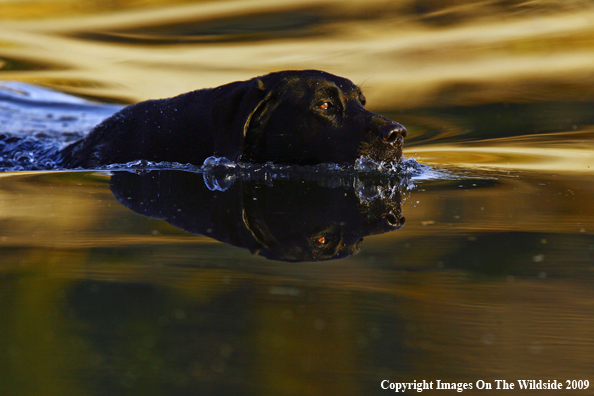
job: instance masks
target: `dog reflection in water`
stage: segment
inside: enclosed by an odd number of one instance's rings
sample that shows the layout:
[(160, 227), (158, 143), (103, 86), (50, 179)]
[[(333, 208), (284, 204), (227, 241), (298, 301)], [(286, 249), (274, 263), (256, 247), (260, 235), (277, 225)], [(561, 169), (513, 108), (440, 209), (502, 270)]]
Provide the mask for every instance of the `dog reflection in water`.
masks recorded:
[(355, 177), (341, 178), (334, 176), (325, 180), (321, 176), (278, 180), (268, 183), (247, 178), (229, 179), (227, 175), (205, 174), (180, 171), (152, 171), (142, 174), (121, 171), (114, 173), (111, 179), (111, 189), (118, 200), (136, 213), (155, 218), (160, 218), (177, 227), (192, 233), (207, 236), (231, 245), (248, 249), (253, 253), (270, 259), (293, 262), (326, 260), (344, 258), (358, 252), (364, 237), (400, 229), (405, 224), (401, 210), (401, 194), (396, 181), (380, 184), (361, 180)]

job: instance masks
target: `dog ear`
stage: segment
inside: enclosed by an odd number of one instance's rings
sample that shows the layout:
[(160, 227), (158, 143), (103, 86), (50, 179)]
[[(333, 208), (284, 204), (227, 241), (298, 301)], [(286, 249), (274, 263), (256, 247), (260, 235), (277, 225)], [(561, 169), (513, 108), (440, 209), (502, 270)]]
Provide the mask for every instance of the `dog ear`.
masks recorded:
[(235, 161), (241, 159), (242, 151), (247, 134), (255, 114), (261, 114), (263, 109), (270, 100), (271, 92), (266, 88), (262, 79), (254, 79), (243, 82), (232, 83), (215, 89), (215, 93), (212, 117), (213, 128), (216, 130), (214, 140), (214, 155), (218, 157), (225, 157), (230, 160)]
[(264, 161), (266, 149), (262, 142), (264, 129), (271, 115), (277, 106), (279, 96), (276, 90), (270, 90), (254, 110), (245, 125), (243, 145), (241, 151), (240, 159), (247, 162), (255, 162)]

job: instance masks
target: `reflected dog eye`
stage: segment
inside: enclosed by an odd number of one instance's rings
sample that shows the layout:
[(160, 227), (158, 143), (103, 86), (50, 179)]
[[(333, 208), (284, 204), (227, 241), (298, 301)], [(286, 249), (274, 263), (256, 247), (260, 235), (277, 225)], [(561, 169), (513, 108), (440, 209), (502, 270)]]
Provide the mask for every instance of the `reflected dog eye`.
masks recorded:
[(321, 109), (326, 110), (331, 108), (332, 106), (333, 108), (333, 103), (329, 102), (324, 102), (317, 106)]
[(326, 244), (326, 239), (323, 237), (321, 237), (317, 239), (317, 242), (321, 244)]

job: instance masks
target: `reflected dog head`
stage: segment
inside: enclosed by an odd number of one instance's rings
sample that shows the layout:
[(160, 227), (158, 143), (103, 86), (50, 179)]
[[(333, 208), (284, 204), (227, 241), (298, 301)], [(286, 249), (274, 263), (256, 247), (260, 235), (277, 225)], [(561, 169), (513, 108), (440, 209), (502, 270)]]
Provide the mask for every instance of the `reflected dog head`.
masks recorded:
[(272, 185), (260, 183), (243, 183), (244, 207), (243, 221), (246, 228), (262, 247), (257, 253), (267, 258), (286, 261), (315, 261), (344, 258), (359, 252), (364, 237), (396, 230), (402, 227), (405, 221), (401, 209), (401, 196), (398, 189), (386, 188), (384, 195), (378, 193), (374, 198), (361, 196), (370, 185), (364, 186), (363, 181), (357, 186), (352, 185), (353, 180), (345, 180), (342, 187), (329, 187), (320, 181), (288, 180), (277, 180)]
[(163, 219), (175, 226), (195, 234), (205, 235), (226, 243), (247, 249), (254, 253), (270, 259), (294, 262), (327, 260), (347, 257), (358, 252), (364, 237), (396, 230), (403, 226), (404, 220), (401, 210), (401, 195), (397, 186), (386, 185), (378, 186), (364, 182), (347, 179), (342, 180), (317, 178), (313, 180), (276, 180), (272, 183), (253, 180), (240, 179), (230, 183), (228, 175), (199, 174), (179, 171), (153, 171), (140, 175), (123, 171), (114, 173), (111, 180), (111, 187), (114, 194), (121, 203), (139, 214)]

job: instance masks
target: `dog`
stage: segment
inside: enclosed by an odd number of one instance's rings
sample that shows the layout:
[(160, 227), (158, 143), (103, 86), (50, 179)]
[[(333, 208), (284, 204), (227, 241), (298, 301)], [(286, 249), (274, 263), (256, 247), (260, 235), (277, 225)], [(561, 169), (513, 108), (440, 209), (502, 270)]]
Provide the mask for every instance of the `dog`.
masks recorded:
[[(402, 212), (400, 187), (397, 180), (395, 189), (385, 180), (338, 178), (334, 176), (330, 182), (324, 175), (310, 174), (310, 178), (295, 178), (268, 180), (255, 180), (239, 175), (234, 179), (216, 182), (217, 177), (227, 178), (228, 174), (198, 173), (175, 170), (154, 170), (138, 174), (126, 171), (114, 171), (110, 180), (111, 190), (118, 201), (138, 214), (164, 220), (174, 226), (195, 234), (206, 236), (233, 246), (247, 249), (252, 253), (269, 259), (288, 262), (316, 261), (346, 258), (358, 252), (365, 237), (398, 230), (406, 223)], [(224, 189), (211, 187), (226, 184)]]
[(198, 90), (167, 99), (144, 101), (125, 108), (100, 123), (85, 137), (60, 150), (60, 164), (66, 168), (86, 168), (138, 160), (184, 163), (200, 165), (209, 157), (224, 157), (232, 161), (302, 165), (313, 165), (322, 163), (353, 164), (361, 155), (377, 162), (401, 162), (403, 141), (407, 131), (402, 125), (365, 109), (366, 100), (359, 87), (347, 79), (317, 70), (277, 72), (244, 81), (235, 82), (215, 88)]

